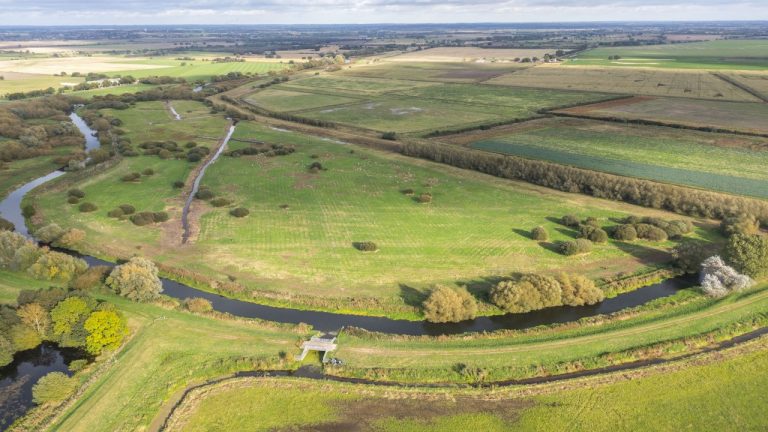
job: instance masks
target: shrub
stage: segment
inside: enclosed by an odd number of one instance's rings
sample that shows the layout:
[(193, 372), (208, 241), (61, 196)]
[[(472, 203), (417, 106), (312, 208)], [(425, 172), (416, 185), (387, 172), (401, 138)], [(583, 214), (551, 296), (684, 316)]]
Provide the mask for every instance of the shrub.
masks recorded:
[(543, 226), (539, 226), (537, 227), (536, 227), (532, 230), (531, 235), (532, 239), (538, 241), (547, 241), (549, 238), (548, 232), (546, 230)]
[(88, 360), (84, 359), (78, 359), (70, 362), (68, 366), (69, 371), (73, 373), (76, 373), (83, 370), (88, 364)]
[(155, 172), (152, 168), (148, 168), (143, 171), (142, 170), (142, 174), (146, 176), (150, 176), (155, 174)]
[(68, 196), (78, 198), (83, 198), (85, 197), (85, 193), (82, 190), (74, 188), (75, 189), (70, 189), (68, 192)]
[(607, 232), (600, 228), (594, 228), (586, 238), (594, 243), (606, 243), (608, 240), (608, 236)]
[(81, 291), (87, 291), (96, 288), (103, 283), (112, 268), (105, 266), (94, 266), (89, 268), (70, 282), (70, 285), (73, 289)]
[(221, 197), (213, 199), (210, 202), (211, 205), (215, 207), (223, 207), (231, 204), (232, 202), (229, 200), (225, 198)]
[(195, 152), (189, 152), (186, 157), (188, 162), (190, 162), (194, 163), (199, 162), (202, 158), (202, 157), (199, 153)]
[(555, 279), (551, 277), (532, 274), (525, 274), (515, 279), (502, 281), (492, 288), (490, 292), (490, 301), (500, 308), (508, 312), (521, 313), (553, 306), (561, 305), (561, 290), (560, 285)]
[(316, 173), (320, 171), (325, 169), (321, 163), (316, 161), (317, 162), (314, 162), (308, 166), (308, 170), (313, 173)]
[(69, 196), (67, 200), (68, 203), (71, 204), (75, 204), (79, 203), (80, 199), (76, 197), (72, 196)]
[(162, 285), (158, 275), (158, 270), (154, 263), (146, 258), (139, 257), (135, 257), (126, 263), (116, 266), (111, 272), (106, 281), (106, 285), (118, 294), (135, 301), (151, 301), (156, 299), (162, 291)]
[(617, 240), (624, 241), (633, 241), (637, 239), (638, 235), (636, 230), (634, 226), (629, 224), (624, 224), (616, 227), (613, 231), (613, 238)]
[(215, 196), (213, 192), (210, 189), (206, 188), (202, 188), (195, 194), (195, 198), (198, 199), (203, 200), (207, 200), (211, 199)]
[(123, 214), (128, 215), (134, 214), (136, 210), (135, 207), (129, 204), (123, 204), (119, 206), (119, 209), (122, 210)]
[(88, 202), (87, 202), (80, 204), (78, 208), (80, 212), (92, 212), (96, 210), (97, 210), (97, 206), (95, 204)]
[(587, 253), (591, 252), (592, 248), (592, 244), (589, 240), (583, 239), (575, 239), (577, 240), (563, 242), (559, 244), (559, 250), (563, 255), (570, 256)]
[(376, 251), (378, 250), (378, 246), (374, 242), (370, 241), (365, 241), (363, 242), (356, 242), (352, 245), (360, 251), (365, 252), (371, 252)]
[(173, 157), (173, 153), (166, 149), (165, 149), (158, 151), (158, 156), (162, 159), (169, 159)]
[(35, 231), (35, 237), (41, 242), (47, 244), (51, 244), (58, 240), (65, 232), (58, 224), (52, 223), (42, 227)]
[(475, 298), (465, 289), (453, 289), (443, 286), (438, 286), (433, 289), (428, 297), (422, 304), (424, 314), (427, 320), (431, 322), (441, 323), (446, 322), (457, 322), (475, 318), (477, 311), (477, 304)]
[(657, 242), (664, 241), (668, 240), (668, 236), (665, 231), (655, 226), (648, 224), (641, 223), (634, 226), (637, 233), (638, 238), (645, 239), (651, 241)]
[(0, 231), (14, 231), (15, 227), (13, 223), (4, 218), (0, 217)]
[(688, 241), (684, 241), (676, 245), (671, 252), (676, 266), (686, 273), (692, 274), (697, 273), (700, 269), (701, 263), (709, 256), (709, 252), (705, 242), (690, 240)]
[(111, 210), (107, 213), (108, 217), (116, 218), (120, 218), (124, 216), (124, 214), (123, 210), (119, 208), (116, 208)]
[(703, 291), (708, 295), (714, 297), (722, 297), (732, 292), (739, 292), (752, 286), (756, 283), (750, 277), (739, 273), (731, 267), (727, 266), (723, 260), (718, 256), (714, 256), (705, 260), (701, 265), (700, 281)]
[(182, 181), (174, 181), (173, 183), (173, 187), (177, 189), (180, 189), (184, 187), (185, 185), (186, 184)]
[(397, 139), (397, 136), (395, 132), (384, 132), (381, 136), (382, 139), (389, 140), (393, 140), (393, 141)]
[(66, 248), (72, 248), (77, 245), (81, 243), (86, 237), (86, 233), (83, 231), (75, 228), (71, 228), (64, 233), (56, 242), (56, 245)]
[(600, 288), (596, 287), (595, 283), (591, 280), (581, 275), (568, 274), (564, 273), (560, 273), (555, 278), (561, 286), (561, 303), (565, 305), (576, 306), (596, 304), (605, 298), (604, 292)]
[(148, 225), (154, 223), (154, 212), (140, 212), (130, 216), (131, 222), (138, 226), (143, 226)]
[(61, 372), (51, 372), (41, 378), (32, 388), (33, 401), (38, 404), (43, 404), (51, 402), (57, 402), (67, 399), (74, 391), (77, 384), (76, 380)]
[(191, 312), (198, 313), (205, 313), (210, 312), (214, 309), (210, 301), (203, 298), (197, 297), (195, 298), (188, 298), (184, 300), (184, 307)]
[(736, 234), (744, 234), (749, 235), (758, 233), (760, 225), (758, 220), (753, 215), (745, 215), (741, 215), (733, 216), (725, 218), (721, 223), (720, 227), (722, 232), (727, 236), (730, 236)]
[(141, 177), (141, 174), (137, 172), (132, 172), (134, 173), (127, 174), (121, 177), (122, 182), (134, 182), (138, 181)]
[(22, 214), (24, 218), (29, 218), (33, 217), (36, 213), (36, 209), (33, 205), (29, 204), (23, 206), (22, 210)]
[(241, 207), (230, 210), (230, 213), (232, 216), (240, 218), (247, 216), (249, 214), (249, 210), (245, 208)]
[(406, 189), (401, 190), (401, 193), (407, 196), (413, 196), (415, 192), (414, 190), (410, 188), (406, 188)]
[(578, 227), (580, 223), (579, 218), (574, 215), (570, 214), (562, 217), (561, 220), (562, 225), (569, 227)]
[(724, 251), (726, 260), (739, 272), (747, 275), (753, 278), (758, 279), (768, 276), (768, 237), (761, 235), (753, 235), (735, 234), (729, 238)]
[(588, 217), (584, 220), (583, 225), (599, 228), (600, 226), (598, 219), (594, 217)]
[(169, 216), (167, 212), (161, 211), (160, 212), (156, 212), (152, 213), (152, 217), (154, 222), (156, 223), (160, 223), (165, 222), (169, 219)]
[(428, 203), (432, 202), (433, 196), (429, 193), (421, 193), (415, 200), (419, 203)]

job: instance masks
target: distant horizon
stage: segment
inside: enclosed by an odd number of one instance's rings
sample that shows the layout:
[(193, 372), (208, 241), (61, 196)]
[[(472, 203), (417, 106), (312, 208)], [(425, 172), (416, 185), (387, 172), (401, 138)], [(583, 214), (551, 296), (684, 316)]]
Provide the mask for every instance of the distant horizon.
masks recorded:
[(0, 0), (0, 14), (5, 22), (13, 22), (15, 26), (72, 26), (217, 25), (383, 25), (388, 23), (409, 24), (504, 23), (534, 24), (543, 23), (682, 22), (755, 22), (768, 21), (768, 7), (760, 0), (594, 0), (588, 7), (577, 0), (510, 0), (504, 1), (482, 0), (416, 0), (411, 2), (403, 0), (298, 0), (288, 3), (278, 0), (199, 0), (188, 2), (178, 0), (162, 1), (123, 1), (105, 0), (98, 3), (91, 1), (36, 0), (21, 3), (13, 0)]

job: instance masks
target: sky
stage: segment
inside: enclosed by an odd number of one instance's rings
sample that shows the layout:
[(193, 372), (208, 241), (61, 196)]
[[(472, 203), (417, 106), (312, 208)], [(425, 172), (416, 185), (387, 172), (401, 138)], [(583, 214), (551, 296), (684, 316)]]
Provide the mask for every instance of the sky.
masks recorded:
[(664, 21), (729, 20), (768, 20), (768, 0), (510, 0), (504, 1), (474, 0), (169, 0), (0, 0), (0, 25), (4, 25), (181, 24), (297, 24), (372, 23), (543, 22), (601, 21)]

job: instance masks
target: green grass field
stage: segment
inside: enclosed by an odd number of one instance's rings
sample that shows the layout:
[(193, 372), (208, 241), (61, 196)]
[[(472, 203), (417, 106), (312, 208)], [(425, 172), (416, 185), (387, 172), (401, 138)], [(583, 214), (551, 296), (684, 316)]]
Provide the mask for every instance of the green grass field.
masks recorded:
[[(717, 40), (713, 41), (660, 45), (653, 45), (634, 47), (610, 47), (598, 48), (579, 54), (567, 63), (575, 65), (591, 65), (625, 67), (644, 67), (694, 69), (715, 69), (760, 70), (768, 67), (768, 41), (762, 40)], [(620, 55), (620, 60), (608, 60), (609, 56)]]
[(578, 121), (557, 119), (540, 121), (537, 126), (520, 127), (521, 131), (480, 139), (470, 144), (472, 148), (544, 160), (588, 169), (737, 194), (768, 198), (768, 173), (764, 170), (768, 163), (768, 140), (763, 139), (710, 134), (655, 127), (625, 126), (586, 121)]
[[(226, 74), (230, 72), (237, 72), (263, 75), (271, 71), (279, 71), (289, 67), (288, 63), (251, 61), (241, 62), (215, 63), (211, 61), (193, 60), (178, 60), (168, 57), (161, 57), (149, 59), (129, 61), (125, 62), (140, 65), (156, 65), (157, 69), (145, 68), (133, 70), (129, 69), (111, 73), (112, 76), (120, 75), (124, 76), (128, 75), (138, 78), (150, 76), (167, 76), (184, 78), (190, 81), (206, 80), (213, 76)], [(181, 63), (186, 63), (182, 67)]]
[[(632, 206), (561, 193), (416, 160), (383, 154), (295, 133), (281, 132), (247, 122), (239, 123), (234, 138), (295, 145), (298, 151), (286, 157), (223, 157), (209, 168), (202, 184), (252, 213), (242, 220), (229, 215), (229, 208), (214, 208), (197, 201), (193, 217), (200, 232), (191, 245), (178, 248), (180, 197), (171, 182), (184, 177), (192, 165), (184, 161), (162, 160), (156, 157), (125, 158), (118, 167), (77, 184), (100, 210), (83, 214), (67, 202), (63, 192), (45, 193), (34, 199), (46, 220), (85, 230), (88, 234), (87, 250), (98, 255), (129, 256), (139, 249), (168, 265), (191, 269), (223, 281), (228, 274), (250, 289), (266, 290), (291, 304), (302, 304), (295, 294), (327, 299), (374, 298), (382, 305), (353, 308), (341, 301), (332, 307), (353, 312), (390, 313), (407, 311), (408, 317), (416, 318), (410, 305), (404, 309), (403, 293), (429, 288), (433, 283), (455, 283), (518, 271), (571, 269), (597, 276), (642, 269), (659, 259), (659, 248), (669, 247), (671, 243), (622, 246), (612, 243), (599, 246), (587, 257), (567, 258), (528, 239), (528, 231), (539, 224), (548, 228), (553, 241), (571, 239), (575, 234), (552, 221), (567, 213), (597, 217), (610, 226), (610, 219), (633, 214), (660, 214)], [(172, 220), (156, 226), (138, 227), (106, 216), (107, 211), (125, 202), (141, 210), (168, 210)], [(135, 184), (120, 182), (121, 175), (150, 166), (157, 173)], [(400, 191), (409, 188), (434, 195), (431, 204), (420, 204)], [(353, 242), (375, 241), (381, 250), (370, 255), (354, 249)], [(312, 174), (306, 168), (316, 160), (328, 169)], [(230, 148), (241, 148), (245, 144), (233, 141)]]
[(258, 91), (247, 96), (244, 100), (258, 107), (277, 112), (285, 112), (315, 108), (356, 102), (360, 99), (346, 96), (337, 96), (326, 94), (321, 94), (302, 92), (284, 89), (282, 85)]
[(0, 273), (0, 304), (14, 304), (20, 291), (26, 289), (42, 289), (51, 286), (58, 286), (59, 284), (55, 282), (37, 280), (23, 273), (1, 270)]
[(520, 70), (524, 66), (514, 63), (482, 63), (460, 62), (452, 63), (438, 62), (401, 62), (388, 62), (384, 61), (366, 65), (357, 65), (350, 69), (345, 69), (340, 72), (344, 75), (376, 78), (399, 79), (415, 81), (450, 82), (472, 83), (489, 79), (507, 73)]
[(415, 81), (388, 79), (368, 78), (334, 75), (330, 76), (319, 76), (290, 81), (283, 86), (313, 90), (328, 91), (338, 94), (365, 95), (372, 96), (399, 91), (409, 91), (410, 89), (433, 85), (432, 84)]
[(659, 431), (702, 430), (729, 430), (758, 431), (768, 427), (760, 402), (755, 400), (768, 381), (763, 371), (768, 365), (768, 353), (763, 342), (744, 355), (732, 354), (720, 361), (709, 360), (703, 364), (692, 362), (671, 371), (660, 370), (648, 375), (602, 382), (595, 378), (573, 383), (562, 383), (536, 388), (525, 387), (468, 392), (415, 389), (410, 390), (321, 383), (290, 379), (244, 379), (217, 386), (184, 403), (174, 419), (173, 430), (194, 431), (247, 429), (256, 431), (294, 430), (419, 431), (463, 432), (469, 430), (496, 431), (530, 431), (534, 430), (602, 432), (650, 430)]

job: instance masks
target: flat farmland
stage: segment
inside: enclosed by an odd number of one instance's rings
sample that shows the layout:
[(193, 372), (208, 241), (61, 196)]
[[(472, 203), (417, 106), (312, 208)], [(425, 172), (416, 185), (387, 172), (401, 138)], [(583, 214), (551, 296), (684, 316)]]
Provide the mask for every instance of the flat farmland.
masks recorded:
[(592, 121), (568, 119), (544, 119), (497, 130), (457, 137), (452, 140), (477, 149), (548, 161), (598, 171), (737, 194), (768, 198), (768, 143), (767, 139), (686, 131), (663, 127), (631, 126)]
[(365, 95), (374, 96), (396, 91), (404, 91), (419, 87), (428, 86), (431, 84), (415, 81), (354, 77), (316, 76), (302, 79), (289, 81), (284, 87), (333, 92), (338, 94), (338, 92), (347, 93), (355, 95)]
[(286, 88), (272, 87), (252, 93), (245, 97), (244, 101), (258, 107), (277, 112), (285, 112), (309, 109), (334, 105), (352, 103), (360, 100), (359, 99), (345, 96), (336, 96), (328, 94), (323, 94), (295, 91)]
[(77, 77), (60, 77), (40, 74), (0, 71), (0, 76), (4, 76), (0, 83), (0, 97), (4, 97), (7, 93), (26, 92), (34, 90), (46, 89), (50, 87), (59, 88), (63, 86), (63, 83), (71, 83), (75, 84), (83, 82), (85, 78)]
[(730, 76), (737, 81), (758, 92), (763, 96), (768, 98), (768, 74), (760, 74), (738, 73), (731, 73)]
[[(657, 68), (759, 70), (768, 68), (768, 40), (717, 40), (712, 41), (662, 45), (652, 45), (632, 47), (606, 47), (593, 49), (579, 54), (567, 63), (574, 65), (592, 65), (618, 67), (646, 67)], [(608, 56), (620, 56), (619, 60), (608, 60)]]
[(284, 63), (261, 61), (229, 62), (217, 62), (198, 60), (178, 60), (167, 58), (158, 58), (154, 59), (135, 60), (122, 65), (120, 71), (113, 71), (112, 75), (130, 75), (136, 78), (151, 76), (167, 76), (183, 78), (191, 81), (204, 80), (216, 75), (224, 75), (230, 72), (239, 72), (245, 74), (266, 74), (271, 71), (279, 71), (290, 67), (288, 63)]
[(597, 118), (617, 118), (631, 120), (645, 120), (696, 127), (709, 127), (753, 133), (768, 134), (768, 104), (760, 103), (697, 100), (678, 98), (663, 98), (637, 97), (634, 98), (566, 109), (559, 111), (568, 114), (584, 115)]
[(759, 99), (705, 71), (686, 70), (686, 71), (655, 69), (568, 67), (560, 65), (544, 65), (537, 67), (529, 68), (494, 78), (485, 83), (489, 84), (517, 86), (523, 87), (564, 89), (586, 91), (597, 91), (621, 94), (631, 94), (655, 96), (668, 96), (720, 100), (728, 100), (757, 102)]
[(387, 61), (402, 62), (436, 62), (440, 63), (461, 62), (468, 62), (480, 60), (505, 60), (510, 61), (515, 59), (536, 57), (541, 58), (548, 53), (553, 55), (556, 49), (507, 49), (471, 47), (437, 47), (423, 50), (413, 51), (403, 54), (387, 58)]
[(484, 63), (462, 62), (429, 62), (405, 61), (395, 62), (382, 61), (361, 65), (355, 65), (350, 69), (345, 69), (339, 73), (345, 76), (354, 76), (409, 80), (416, 81), (449, 82), (458, 82), (469, 83), (487, 80), (500, 75), (526, 68), (522, 64), (514, 63)]

